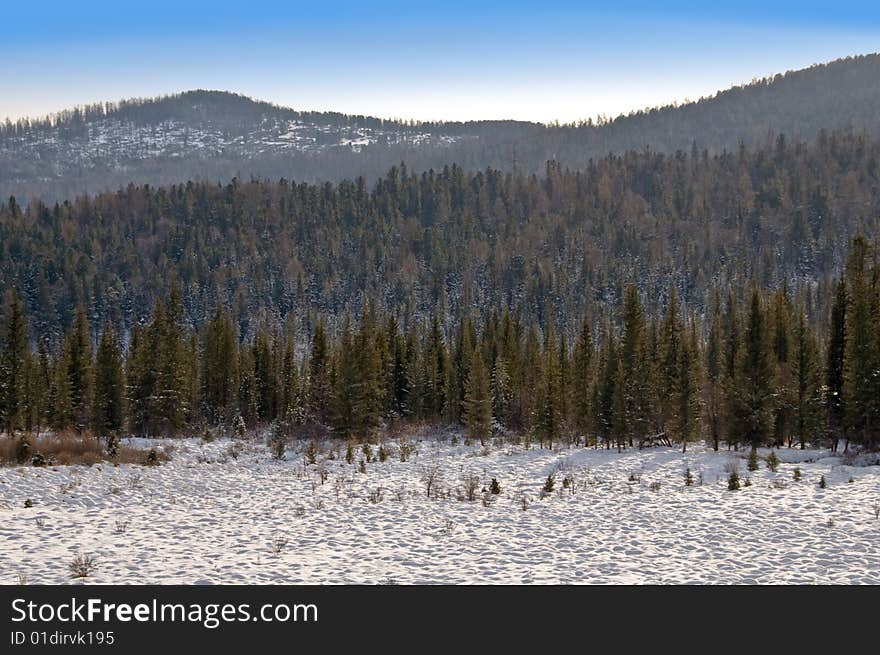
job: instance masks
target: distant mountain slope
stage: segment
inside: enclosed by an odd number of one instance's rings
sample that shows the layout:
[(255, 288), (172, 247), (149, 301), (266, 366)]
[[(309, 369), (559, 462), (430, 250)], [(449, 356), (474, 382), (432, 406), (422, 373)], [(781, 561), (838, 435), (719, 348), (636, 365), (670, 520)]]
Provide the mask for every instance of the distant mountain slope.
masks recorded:
[(300, 112), (226, 92), (194, 91), (156, 99), (126, 101), (69, 110), (47, 119), (0, 124), (0, 197), (59, 199), (123, 186), (130, 182), (158, 185), (194, 179), (225, 182), (235, 176), (319, 181), (358, 177), (376, 178), (402, 160), (413, 170), (435, 169), (454, 162), (468, 169), (519, 167), (527, 171), (540, 170), (549, 158), (579, 169), (597, 156), (649, 147), (660, 152), (698, 147), (714, 151), (764, 143), (781, 133), (798, 138), (810, 138), (821, 130), (849, 129), (880, 135), (880, 55), (848, 58), (736, 87), (694, 103), (636, 112), (608, 122), (557, 126), (511, 121), (452, 123), (411, 123), (326, 112)]

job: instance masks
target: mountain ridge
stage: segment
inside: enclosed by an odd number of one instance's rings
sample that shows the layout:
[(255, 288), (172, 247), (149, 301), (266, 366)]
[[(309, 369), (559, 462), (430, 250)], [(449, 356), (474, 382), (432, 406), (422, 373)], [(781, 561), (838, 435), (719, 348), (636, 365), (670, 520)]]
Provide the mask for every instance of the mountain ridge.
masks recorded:
[(560, 124), (545, 124), (511, 120), (434, 122), (408, 121), (334, 112), (301, 111), (227, 91), (198, 89), (149, 99), (134, 99), (78, 107), (35, 120), (7, 121), (0, 126), (0, 197), (39, 198), (49, 201), (120, 188), (130, 182), (162, 185), (194, 180), (226, 182), (233, 177), (295, 180), (318, 182), (364, 177), (373, 180), (403, 160), (412, 170), (438, 169), (454, 162), (470, 170), (487, 168), (541, 170), (548, 159), (573, 168), (585, 168), (594, 157), (647, 148), (666, 153), (695, 147), (713, 152), (735, 149), (738, 145), (766, 145), (779, 134), (807, 140), (823, 130), (848, 130), (880, 135), (880, 56), (875, 54), (850, 57), (737, 85), (693, 102), (641, 110), (607, 120)]

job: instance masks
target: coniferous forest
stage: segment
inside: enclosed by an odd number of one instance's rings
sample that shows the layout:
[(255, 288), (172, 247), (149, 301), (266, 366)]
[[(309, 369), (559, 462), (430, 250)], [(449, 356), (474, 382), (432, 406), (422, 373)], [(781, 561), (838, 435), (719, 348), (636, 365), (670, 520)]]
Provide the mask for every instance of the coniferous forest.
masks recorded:
[[(400, 609), (355, 601), (351, 615), (310, 585), (880, 584), (880, 53), (873, 54), (880, 18), (839, 7), (595, 6), (585, 3), (310, 5), (151, 6), (111, 12), (85, 2), (66, 12), (19, 2), (0, 50), (10, 96), (0, 106), (0, 584), (173, 584), (190, 603), (106, 603), (84, 621), (62, 619), (63, 606), (17, 593), (12, 612), (33, 612), (10, 628), (13, 645), (36, 644), (124, 644), (188, 630), (203, 644), (290, 643), (290, 626), (321, 608), (322, 634), (386, 643), (388, 618), (434, 638), (437, 616), (452, 616), (453, 637), (485, 627), (494, 640), (513, 615), (542, 633), (592, 617), (599, 633), (623, 634), (579, 599), (488, 597), (430, 607), (402, 600)], [(235, 585), (249, 604), (202, 602), (211, 584)], [(294, 586), (261, 603), (258, 585)], [(621, 613), (629, 631), (653, 613)], [(786, 600), (795, 625), (806, 614)], [(231, 621), (227, 608), (256, 612)]]
[(136, 323), (124, 343), (112, 321), (105, 321), (95, 333), (82, 304), (59, 341), (34, 332), (19, 291), (8, 289), (3, 313), (0, 406), (3, 428), (8, 434), (43, 430), (91, 432), (112, 446), (123, 432), (147, 436), (168, 436), (219, 427), (228, 431), (269, 424), (286, 437), (332, 436), (369, 440), (380, 428), (401, 421), (461, 424), (472, 438), (485, 442), (497, 431), (512, 431), (543, 447), (561, 443), (622, 448), (661, 443), (681, 445), (704, 438), (717, 448), (830, 444), (834, 451), (842, 438), (875, 449), (880, 443), (880, 267), (876, 246), (860, 236), (851, 241), (842, 275), (832, 282), (829, 312), (816, 312), (813, 289), (765, 288), (752, 279), (744, 296), (711, 288), (708, 307), (698, 309), (681, 300), (671, 284), (662, 312), (646, 308), (636, 284), (625, 284), (620, 301), (598, 316), (581, 313), (558, 323), (548, 311), (541, 322), (506, 309), (461, 314), (452, 329), (445, 329), (439, 308), (424, 319), (380, 310), (368, 300), (358, 316), (346, 315), (332, 335), (319, 315), (306, 345), (286, 323), (258, 323), (251, 334), (243, 335), (231, 311), (217, 304), (205, 321), (187, 321), (178, 284), (158, 300), (146, 321)]

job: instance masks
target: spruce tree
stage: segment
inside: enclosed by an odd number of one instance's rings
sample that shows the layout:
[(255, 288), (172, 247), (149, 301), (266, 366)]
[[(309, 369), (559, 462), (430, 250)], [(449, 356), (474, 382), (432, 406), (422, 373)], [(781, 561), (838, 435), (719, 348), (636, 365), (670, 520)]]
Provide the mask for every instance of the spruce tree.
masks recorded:
[(491, 435), (492, 421), (492, 399), (490, 392), (488, 374), (479, 348), (472, 351), (467, 380), (465, 384), (465, 394), (463, 406), (463, 420), (470, 437), (478, 440), (484, 446)]
[(770, 346), (766, 315), (756, 288), (752, 293), (747, 321), (744, 333), (743, 343), (738, 353), (734, 385), (729, 391), (733, 405), (733, 409), (730, 428), (754, 448), (766, 444), (772, 432), (773, 411), (775, 407), (774, 365)]
[(797, 313), (793, 334), (792, 375), (794, 392), (793, 413), (794, 432), (802, 450), (808, 439), (813, 438), (819, 432), (821, 404), (821, 374), (817, 344), (813, 332), (809, 327), (803, 309)]
[(722, 409), (721, 399), (723, 378), (722, 361), (722, 344), (721, 323), (719, 313), (716, 309), (712, 317), (705, 354), (705, 385), (704, 389), (706, 416), (708, 433), (715, 451), (719, 451), (723, 407)]
[(696, 325), (692, 322), (687, 338), (682, 341), (678, 357), (677, 391), (675, 397), (677, 404), (677, 409), (675, 413), (675, 431), (682, 444), (682, 452), (686, 451), (687, 443), (694, 440), (699, 433), (700, 423), (700, 383), (701, 376), (699, 342), (696, 330)]
[(622, 315), (623, 326), (620, 348), (620, 363), (622, 371), (622, 414), (619, 418), (622, 422), (622, 432), (632, 447), (634, 438), (642, 438), (648, 434), (652, 412), (650, 389), (652, 384), (645, 332), (645, 321), (635, 285), (628, 285), (624, 294)]
[(323, 320), (317, 322), (312, 339), (309, 361), (308, 398), (309, 413), (316, 420), (322, 423), (327, 423), (332, 413), (331, 406), (330, 355)]
[(579, 434), (587, 436), (592, 427), (592, 403), (593, 367), (594, 349), (591, 328), (588, 318), (584, 316), (581, 322), (580, 330), (574, 345), (572, 379), (572, 387), (573, 409), (575, 426)]
[(844, 382), (846, 337), (845, 332), (846, 319), (847, 291), (845, 278), (841, 278), (838, 282), (831, 311), (829, 333), (826, 351), (825, 370), (825, 404), (827, 408), (828, 429), (831, 435), (832, 450), (836, 452), (839, 439), (845, 428)]
[(95, 358), (95, 376), (94, 407), (92, 425), (97, 437), (106, 437), (119, 432), (123, 429), (124, 414), (123, 397), (124, 385), (121, 354), (119, 350), (116, 336), (111, 324), (105, 323)]
[(848, 428), (852, 436), (865, 446), (873, 448), (880, 444), (880, 345), (880, 286), (876, 264), (872, 271), (868, 263), (876, 256), (864, 238), (860, 237), (854, 241), (847, 267), (848, 301), (846, 312), (844, 370), (844, 398)]
[(80, 304), (76, 311), (73, 324), (66, 336), (64, 349), (65, 353), (64, 358), (65, 372), (69, 397), (72, 423), (66, 427), (72, 427), (80, 433), (90, 425), (93, 382), (92, 349), (84, 307)]
[(4, 322), (0, 329), (0, 339), (2, 339), (2, 350), (0, 350), (0, 427), (10, 435), (24, 426), (27, 409), (26, 381), (28, 352), (27, 339), (27, 328), (22, 304), (15, 290), (10, 290), (6, 294), (3, 312)]

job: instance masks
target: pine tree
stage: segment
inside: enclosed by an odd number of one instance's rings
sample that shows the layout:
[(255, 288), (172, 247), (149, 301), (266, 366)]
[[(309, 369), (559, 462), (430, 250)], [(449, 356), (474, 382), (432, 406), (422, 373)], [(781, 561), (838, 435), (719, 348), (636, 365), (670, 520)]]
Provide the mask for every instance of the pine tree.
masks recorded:
[(715, 451), (719, 451), (722, 416), (721, 394), (722, 376), (722, 346), (721, 323), (717, 309), (713, 314), (710, 326), (705, 355), (705, 385), (704, 389), (707, 427)]
[(2, 350), (0, 350), (0, 427), (10, 435), (24, 426), (27, 411), (26, 382), (28, 351), (26, 322), (21, 302), (15, 290), (9, 290), (6, 295), (3, 313), (4, 321), (0, 335), (2, 339)]
[(766, 317), (758, 291), (753, 290), (743, 343), (738, 353), (734, 385), (729, 391), (733, 406), (730, 428), (754, 448), (765, 444), (771, 436), (773, 413), (775, 407), (774, 386), (774, 366), (770, 346)]
[(84, 308), (80, 305), (76, 311), (73, 324), (66, 337), (64, 349), (65, 353), (64, 360), (70, 404), (72, 425), (62, 427), (74, 427), (78, 432), (82, 432), (90, 424), (93, 382), (92, 351), (87, 322)]
[(95, 375), (94, 408), (92, 422), (93, 429), (97, 437), (107, 437), (123, 430), (124, 413), (123, 396), (124, 385), (121, 355), (119, 351), (116, 335), (110, 324), (105, 323), (95, 358)]
[(807, 439), (818, 432), (820, 423), (821, 397), (821, 373), (819, 363), (818, 349), (814, 335), (807, 323), (804, 311), (800, 310), (797, 314), (793, 335), (792, 376), (794, 391), (793, 415), (794, 431), (801, 449), (804, 449)]
[(470, 437), (479, 440), (483, 446), (491, 435), (492, 421), (492, 399), (490, 393), (488, 374), (478, 347), (472, 352), (468, 375), (465, 385), (465, 394), (463, 406), (463, 420)]
[(554, 441), (558, 441), (561, 435), (562, 425), (561, 388), (561, 379), (555, 333), (551, 320), (546, 329), (543, 359), (541, 384), (537, 394), (537, 404), (535, 410), (535, 431), (540, 440), (541, 444), (547, 443), (552, 450)]
[(512, 382), (509, 370), (509, 365), (503, 356), (499, 355), (496, 359), (492, 370), (491, 381), (493, 415), (503, 426), (508, 427), (510, 423), (510, 409), (513, 398)]
[(684, 349), (683, 328), (680, 316), (674, 287), (670, 287), (668, 304), (660, 328), (658, 351), (659, 358), (657, 379), (659, 428), (661, 432), (674, 432), (670, 436), (675, 440), (686, 441), (678, 432), (680, 404), (682, 355)]
[(308, 383), (309, 413), (316, 420), (322, 423), (328, 423), (331, 414), (330, 356), (323, 322), (319, 321), (316, 326), (312, 338), (311, 351), (309, 361), (309, 378)]
[(677, 402), (677, 409), (675, 415), (675, 431), (682, 444), (682, 452), (686, 452), (687, 442), (695, 439), (699, 432), (700, 420), (700, 381), (701, 377), (699, 343), (695, 323), (691, 323), (690, 333), (687, 339), (683, 340), (679, 351), (677, 392), (675, 397)]
[(237, 386), (237, 363), (236, 340), (231, 317), (218, 305), (204, 330), (202, 353), (202, 363), (200, 375), (202, 394), (202, 399), (208, 420), (215, 423), (228, 421), (232, 415)]
[(574, 348), (572, 379), (572, 389), (574, 422), (579, 434), (587, 436), (592, 427), (592, 402), (593, 368), (594, 349), (591, 328), (589, 321), (586, 316), (582, 320), (580, 330)]
[(873, 448), (880, 444), (880, 345), (880, 286), (876, 264), (872, 272), (868, 261), (876, 256), (863, 238), (859, 237), (854, 242), (847, 266), (848, 294), (845, 331), (846, 339), (844, 359), (844, 395), (847, 423), (851, 436), (867, 447)]
[(790, 447), (792, 416), (795, 392), (792, 377), (790, 356), (791, 352), (790, 310), (786, 290), (782, 289), (774, 293), (770, 312), (772, 343), (775, 364), (776, 398), (774, 416), (774, 444), (778, 447), (788, 441)]
[(652, 384), (645, 334), (645, 321), (635, 285), (628, 285), (624, 293), (623, 308), (623, 329), (620, 348), (620, 361), (622, 372), (623, 415), (619, 417), (623, 424), (623, 433), (632, 447), (634, 438), (642, 438), (648, 434), (652, 412), (650, 388)]
[(275, 397), (274, 370), (269, 334), (264, 330), (258, 330), (254, 338), (251, 348), (252, 352), (254, 387), (256, 406), (256, 416), (257, 422), (263, 423), (271, 421), (275, 415)]
[(830, 320), (830, 327), (826, 352), (825, 402), (828, 414), (828, 428), (831, 434), (832, 444), (832, 450), (836, 452), (839, 439), (845, 428), (844, 382), (846, 337), (845, 333), (847, 296), (846, 281), (842, 278), (837, 285)]

